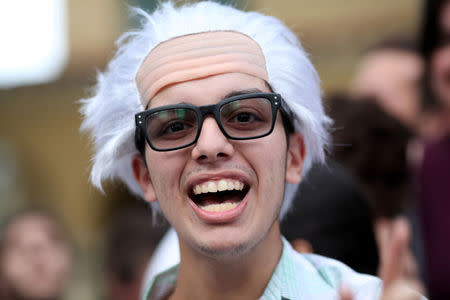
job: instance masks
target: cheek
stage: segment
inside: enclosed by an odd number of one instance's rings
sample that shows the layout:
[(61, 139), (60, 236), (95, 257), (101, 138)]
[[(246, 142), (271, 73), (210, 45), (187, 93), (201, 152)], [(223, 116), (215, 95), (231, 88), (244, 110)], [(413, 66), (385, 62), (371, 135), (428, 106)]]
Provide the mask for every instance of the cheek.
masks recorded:
[(70, 269), (71, 261), (70, 250), (66, 247), (62, 245), (54, 245), (50, 254), (49, 257), (47, 264), (52, 266), (51, 267), (53, 271), (54, 269), (55, 274), (59, 274), (63, 277)]
[(173, 193), (179, 190), (181, 174), (182, 174), (185, 168), (188, 156), (186, 151), (182, 150), (183, 151), (161, 152), (161, 153), (153, 151), (147, 154), (147, 160), (150, 177), (155, 193), (159, 202), (163, 201), (167, 197), (173, 197)]
[(29, 267), (30, 263), (27, 259), (27, 255), (22, 255), (22, 251), (18, 250), (12, 250), (12, 253), (5, 254), (5, 259), (2, 266), (3, 270), (5, 276), (11, 280), (15, 281), (16, 280), (22, 280), (19, 278), (26, 278), (28, 273), (30, 273)]
[(286, 141), (286, 137), (282, 129), (273, 132), (271, 135), (257, 140), (253, 140), (250, 144), (246, 146), (246, 149), (241, 151), (241, 153), (245, 153), (247, 161), (251, 164), (251, 166), (256, 172), (259, 181), (270, 186), (274, 186), (275, 183), (279, 183), (284, 186), (285, 175), (286, 157), (287, 146)]

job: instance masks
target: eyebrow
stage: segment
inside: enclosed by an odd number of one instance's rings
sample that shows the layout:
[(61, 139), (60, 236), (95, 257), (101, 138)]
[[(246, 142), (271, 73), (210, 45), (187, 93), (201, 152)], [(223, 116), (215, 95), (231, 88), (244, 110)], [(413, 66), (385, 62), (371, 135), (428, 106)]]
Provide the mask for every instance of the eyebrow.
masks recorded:
[[(223, 99), (229, 98), (234, 96), (250, 94), (255, 93), (263, 93), (265, 92), (257, 88), (251, 88), (253, 89), (248, 89), (231, 91), (222, 98)], [(272, 87), (266, 82), (265, 82), (268, 88), (272, 91)], [(150, 104), (150, 100), (145, 109), (147, 110), (151, 108), (149, 106)], [(189, 104), (189, 102), (183, 101), (178, 104)]]
[(264, 92), (259, 89), (255, 88), (251, 89), (247, 89), (243, 90), (232, 91), (229, 93), (225, 95), (226, 96), (222, 98), (224, 99), (229, 98), (235, 96), (248, 94), (255, 93), (262, 93)]

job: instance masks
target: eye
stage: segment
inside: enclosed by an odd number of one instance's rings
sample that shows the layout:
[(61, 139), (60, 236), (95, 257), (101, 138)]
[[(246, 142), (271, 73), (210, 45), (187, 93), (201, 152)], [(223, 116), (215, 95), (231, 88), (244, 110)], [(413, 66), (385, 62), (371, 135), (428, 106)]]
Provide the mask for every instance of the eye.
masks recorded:
[(230, 102), (222, 106), (220, 111), (222, 120), (225, 124), (229, 124), (224, 126), (234, 126), (244, 127), (253, 126), (261, 126), (257, 124), (265, 123), (271, 119), (271, 104), (267, 99), (263, 98), (249, 98)]
[(161, 135), (167, 135), (179, 133), (190, 129), (191, 127), (192, 129), (192, 125), (185, 122), (177, 121), (173, 121), (164, 126), (161, 131)]
[(256, 121), (261, 121), (261, 119), (257, 116), (256, 115), (249, 112), (242, 112), (235, 114), (233, 117), (229, 119), (229, 122), (246, 123), (250, 123)]
[(156, 140), (157, 139), (176, 139), (184, 137), (196, 131), (197, 125), (197, 120), (196, 116), (195, 111), (184, 109), (171, 109), (169, 110), (163, 110), (155, 113), (150, 116), (147, 120), (147, 131), (150, 139)]

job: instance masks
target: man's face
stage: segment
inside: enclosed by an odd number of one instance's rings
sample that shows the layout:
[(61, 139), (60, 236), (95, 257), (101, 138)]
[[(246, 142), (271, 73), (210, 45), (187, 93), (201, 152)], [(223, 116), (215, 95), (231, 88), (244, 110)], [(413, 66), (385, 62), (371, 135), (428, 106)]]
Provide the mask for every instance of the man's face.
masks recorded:
[(352, 88), (357, 96), (364, 97), (375, 97), (379, 104), (386, 112), (394, 117), (408, 127), (412, 127), (417, 120), (420, 106), (420, 101), (419, 81), (423, 71), (423, 63), (418, 55), (404, 51), (394, 50), (378, 50), (366, 56), (363, 60), (354, 79)]
[[(142, 187), (147, 201), (158, 201), (165, 216), (178, 233), (182, 247), (185, 245), (209, 256), (228, 256), (246, 252), (263, 240), (269, 232), (277, 233), (279, 229), (277, 219), (283, 197), (285, 180), (295, 183), (300, 180), (301, 167), (304, 152), (302, 139), (296, 134), (289, 146), (294, 149), (299, 159), (291, 159), (281, 118), (279, 112), (274, 129), (270, 135), (257, 139), (243, 141), (229, 140), (221, 132), (214, 118), (208, 115), (204, 120), (200, 136), (196, 144), (183, 149), (166, 152), (158, 152), (146, 147), (146, 159), (148, 166), (149, 177), (146, 181), (141, 162), (139, 169), (135, 158), (134, 165), (135, 174)], [(198, 106), (214, 104), (231, 94), (251, 91), (270, 92), (264, 81), (256, 77), (240, 73), (227, 73), (171, 85), (159, 92), (149, 103), (150, 108), (184, 102)], [(218, 204), (224, 202), (230, 203), (230, 207), (219, 205), (221, 212), (210, 212), (199, 206), (209, 204)], [(212, 192), (223, 184), (234, 186), (234, 190), (225, 192)], [(210, 192), (195, 196), (193, 191), (204, 188)]]
[(67, 282), (71, 266), (71, 260), (70, 249), (61, 232), (54, 223), (43, 216), (30, 214), (30, 215), (22, 216), (11, 224), (5, 233), (5, 245), (2, 253), (0, 265), (2, 277), (9, 292), (21, 298), (28, 299), (51, 299), (55, 297), (60, 296)]

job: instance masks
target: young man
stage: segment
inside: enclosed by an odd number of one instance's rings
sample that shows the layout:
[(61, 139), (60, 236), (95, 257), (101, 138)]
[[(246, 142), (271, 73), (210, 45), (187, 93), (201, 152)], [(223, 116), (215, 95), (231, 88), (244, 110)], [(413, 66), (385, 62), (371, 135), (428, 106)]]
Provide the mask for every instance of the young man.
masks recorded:
[[(179, 265), (157, 276), (149, 288), (146, 299), (332, 299), (337, 297), (342, 284), (348, 285), (356, 299), (375, 299), (381, 294), (381, 283), (378, 278), (359, 274), (339, 262), (316, 256), (302, 256), (294, 251), (280, 234), (278, 219), (287, 212), (297, 185), (312, 163), (324, 159), (323, 149), (327, 141), (326, 125), (329, 121), (322, 109), (318, 76), (294, 34), (276, 19), (256, 13), (246, 13), (211, 1), (176, 8), (168, 2), (151, 15), (137, 9), (143, 20), (143, 29), (125, 34), (117, 54), (104, 74), (100, 74), (96, 95), (84, 101), (82, 111), (85, 116), (83, 128), (91, 131), (95, 142), (96, 152), (92, 174), (92, 182), (100, 187), (102, 178), (118, 177), (166, 217), (178, 234), (181, 261)], [(343, 299), (351, 297), (348, 292), (342, 292)]]

